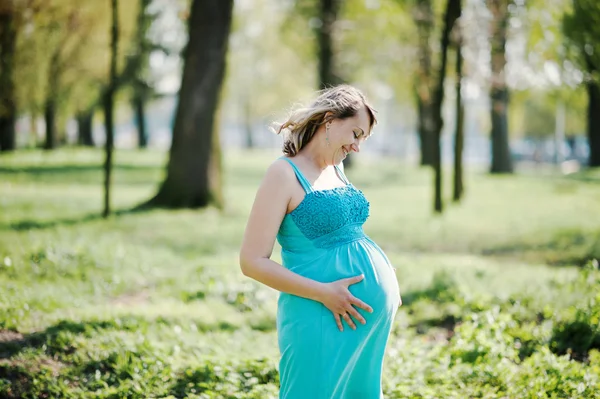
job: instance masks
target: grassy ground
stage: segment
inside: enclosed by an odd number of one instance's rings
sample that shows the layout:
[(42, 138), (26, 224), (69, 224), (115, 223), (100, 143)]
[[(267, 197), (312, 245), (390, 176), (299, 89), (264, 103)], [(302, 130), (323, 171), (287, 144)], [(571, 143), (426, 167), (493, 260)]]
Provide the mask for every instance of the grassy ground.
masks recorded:
[[(231, 152), (226, 155), (225, 187), (227, 202), (225, 211), (199, 210), (128, 212), (133, 206), (151, 197), (163, 176), (164, 153), (121, 151), (116, 154), (113, 205), (120, 212), (107, 220), (100, 218), (102, 199), (101, 152), (69, 149), (52, 152), (26, 151), (0, 157), (0, 398), (67, 397), (119, 398), (124, 397), (275, 398), (278, 386), (275, 317), (276, 293), (241, 276), (236, 259), (246, 219), (262, 172), (277, 154), (265, 152)], [(348, 175), (371, 201), (371, 216), (364, 229), (384, 249), (397, 268), (404, 304), (399, 310), (386, 361), (384, 382), (386, 398), (599, 398), (600, 368), (600, 297), (596, 294), (600, 280), (593, 259), (600, 259), (600, 173), (591, 171), (567, 177), (526, 175), (494, 177), (473, 171), (467, 178), (467, 196), (461, 205), (448, 204), (444, 215), (435, 217), (431, 212), (431, 173), (391, 160), (373, 162), (362, 158)]]

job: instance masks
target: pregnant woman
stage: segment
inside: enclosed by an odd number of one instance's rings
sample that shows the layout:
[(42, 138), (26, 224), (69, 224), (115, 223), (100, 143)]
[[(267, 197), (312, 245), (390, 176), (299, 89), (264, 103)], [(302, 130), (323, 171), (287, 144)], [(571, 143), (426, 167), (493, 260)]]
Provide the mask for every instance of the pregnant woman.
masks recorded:
[[(240, 253), (240, 266), (245, 275), (280, 291), (277, 315), (277, 328), (280, 353), (280, 399), (378, 399), (383, 398), (381, 384), (383, 359), (393, 320), (401, 300), (395, 272), (386, 255), (362, 230), (369, 213), (369, 203), (361, 191), (352, 185), (338, 166), (350, 152), (359, 152), (361, 145), (370, 134), (376, 119), (363, 94), (354, 87), (342, 85), (322, 91), (309, 106), (295, 110), (276, 132), (284, 134), (283, 156), (270, 165), (258, 190), (248, 221)], [(270, 259), (276, 238), (281, 246), (282, 265)]]

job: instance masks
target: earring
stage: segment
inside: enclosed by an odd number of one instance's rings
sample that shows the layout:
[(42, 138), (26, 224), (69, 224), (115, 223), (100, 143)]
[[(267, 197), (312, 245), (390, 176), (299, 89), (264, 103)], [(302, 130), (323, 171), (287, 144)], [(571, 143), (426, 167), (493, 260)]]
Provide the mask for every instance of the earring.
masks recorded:
[(329, 130), (331, 122), (327, 122), (326, 125), (326, 145), (328, 146), (330, 145), (329, 138)]

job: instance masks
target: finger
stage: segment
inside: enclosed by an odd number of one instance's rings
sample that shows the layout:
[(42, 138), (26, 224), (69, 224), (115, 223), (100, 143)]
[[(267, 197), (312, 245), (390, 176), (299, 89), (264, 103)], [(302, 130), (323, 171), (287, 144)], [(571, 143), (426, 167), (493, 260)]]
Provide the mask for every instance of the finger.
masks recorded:
[(343, 326), (340, 317), (340, 315), (336, 313), (334, 315), (335, 320), (339, 330), (342, 331), (343, 331)]
[(365, 325), (366, 323), (366, 321), (354, 307), (350, 306), (351, 307), (347, 310), (349, 314), (357, 320), (362, 324)]
[(356, 326), (352, 320), (349, 314), (348, 313), (344, 313), (343, 316), (343, 318), (347, 323), (353, 330), (356, 330)]
[(372, 307), (371, 307), (359, 299), (355, 297), (354, 296), (351, 300), (351, 303), (356, 306), (362, 309), (368, 311), (366, 312), (372, 313), (373, 311)]
[(347, 281), (348, 285), (351, 285), (357, 283), (363, 280), (364, 279), (364, 275), (360, 274), (362, 275), (351, 277), (346, 279), (346, 283)]

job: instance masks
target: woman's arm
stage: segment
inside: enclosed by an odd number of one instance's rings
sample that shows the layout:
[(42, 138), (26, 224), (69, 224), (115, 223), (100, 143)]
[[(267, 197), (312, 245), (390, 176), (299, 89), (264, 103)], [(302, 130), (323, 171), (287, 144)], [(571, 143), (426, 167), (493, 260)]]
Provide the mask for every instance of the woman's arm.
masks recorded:
[(354, 305), (372, 313), (370, 306), (353, 296), (348, 289), (349, 285), (360, 282), (364, 276), (357, 276), (343, 279), (330, 283), (323, 283), (306, 278), (291, 271), (270, 259), (278, 230), (285, 215), (290, 201), (293, 184), (297, 184), (294, 170), (282, 160), (278, 160), (270, 166), (258, 190), (247, 224), (240, 252), (240, 264), (243, 274), (279, 291), (295, 295), (323, 303), (333, 314), (339, 329), (343, 331), (341, 317), (354, 329), (356, 328), (349, 315), (351, 315), (365, 325), (365, 320), (358, 312)]
[(273, 163), (269, 168), (257, 192), (253, 206), (248, 220), (240, 253), (240, 264), (243, 274), (277, 290), (318, 301), (320, 297), (321, 284), (292, 272), (270, 259), (278, 230), (287, 210), (288, 205), (291, 198), (292, 186), (295, 181), (295, 175), (290, 166), (280, 160)]

